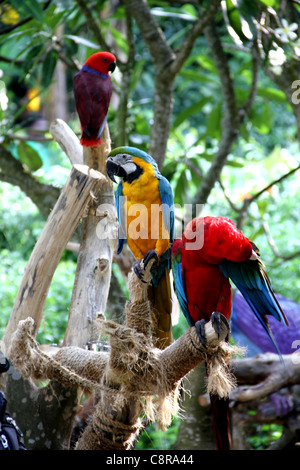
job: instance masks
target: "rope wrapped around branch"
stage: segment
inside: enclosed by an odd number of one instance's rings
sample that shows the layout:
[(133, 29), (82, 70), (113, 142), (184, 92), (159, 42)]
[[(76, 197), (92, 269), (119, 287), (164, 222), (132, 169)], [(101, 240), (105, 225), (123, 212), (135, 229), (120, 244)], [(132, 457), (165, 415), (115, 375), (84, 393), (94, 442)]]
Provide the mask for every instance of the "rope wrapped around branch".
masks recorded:
[(163, 431), (170, 425), (172, 417), (179, 412), (179, 398), (182, 378), (201, 361), (207, 361), (208, 379), (207, 384), (208, 392), (216, 394), (222, 397), (228, 396), (235, 385), (235, 381), (228, 367), (231, 357), (241, 351), (223, 340), (228, 332), (221, 327), (219, 338), (209, 321), (205, 326), (207, 345), (206, 349), (201, 345), (194, 327), (189, 329), (177, 340), (164, 350), (153, 347), (152, 336), (151, 308), (148, 300), (144, 298), (139, 286), (135, 291), (133, 299), (125, 304), (126, 324), (122, 325), (106, 320), (102, 314), (97, 317), (101, 333), (110, 336), (110, 352), (96, 352), (74, 347), (64, 347), (52, 355), (45, 354), (32, 335), (34, 328), (34, 322), (30, 317), (20, 322), (12, 340), (10, 351), (10, 359), (25, 377), (35, 379), (47, 378), (58, 381), (65, 385), (76, 386), (96, 394), (98, 399), (94, 414), (77, 445), (77, 449), (129, 449), (141, 429), (141, 414), (156, 422)]

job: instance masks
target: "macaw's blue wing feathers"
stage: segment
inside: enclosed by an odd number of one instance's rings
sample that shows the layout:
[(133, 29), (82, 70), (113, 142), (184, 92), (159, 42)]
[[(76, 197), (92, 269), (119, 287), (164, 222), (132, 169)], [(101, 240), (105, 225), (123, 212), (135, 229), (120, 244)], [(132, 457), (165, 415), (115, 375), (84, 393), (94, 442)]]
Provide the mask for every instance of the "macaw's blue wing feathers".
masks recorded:
[(220, 264), (220, 267), (224, 275), (232, 280), (244, 297), (269, 336), (277, 352), (281, 356), (280, 352), (269, 326), (266, 315), (271, 315), (279, 321), (283, 321), (287, 326), (288, 322), (275, 296), (271, 286), (270, 281), (259, 258), (256, 260), (250, 260), (243, 262), (234, 262), (227, 260)]
[(172, 190), (168, 180), (161, 175), (157, 169), (156, 174), (159, 181), (159, 190), (161, 201), (163, 218), (165, 227), (168, 233), (167, 235), (170, 241), (169, 243), (169, 247), (160, 257), (160, 262), (158, 265), (154, 266), (151, 272), (153, 285), (157, 286), (166, 268), (171, 269), (170, 257), (171, 255), (171, 247), (174, 240), (175, 225), (174, 222), (174, 203)]
[(118, 249), (116, 253), (120, 254), (123, 248), (123, 246), (126, 241), (126, 232), (125, 217), (124, 202), (122, 197), (123, 193), (123, 185), (122, 181), (120, 181), (117, 187), (117, 188), (115, 196), (116, 204), (117, 215), (119, 223)]
[(174, 240), (174, 202), (172, 190), (170, 184), (166, 178), (159, 174), (159, 189), (161, 200), (165, 226), (169, 232), (170, 240), (170, 244), (172, 244)]
[(193, 326), (194, 324), (189, 313), (188, 308), (188, 304), (184, 287), (182, 273), (182, 268), (180, 248), (176, 252), (176, 254), (172, 252), (171, 260), (172, 270), (174, 282), (174, 286), (176, 294), (180, 307), (188, 322), (189, 326)]

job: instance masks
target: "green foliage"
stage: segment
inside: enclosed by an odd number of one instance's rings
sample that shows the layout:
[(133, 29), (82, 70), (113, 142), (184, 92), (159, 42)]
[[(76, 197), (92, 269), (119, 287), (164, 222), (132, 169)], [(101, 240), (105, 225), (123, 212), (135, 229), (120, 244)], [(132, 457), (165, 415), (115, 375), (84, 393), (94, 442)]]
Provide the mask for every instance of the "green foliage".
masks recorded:
[(164, 432), (158, 430), (155, 423), (153, 423), (146, 427), (135, 446), (135, 450), (158, 450), (156, 449), (165, 450), (169, 450), (176, 441), (177, 433), (180, 420), (179, 418), (174, 418), (169, 428)]
[(32, 171), (36, 171), (40, 168), (42, 167), (43, 163), (37, 151), (30, 146), (30, 145), (25, 142), (21, 141), (18, 145), (17, 149), (17, 153), (20, 161), (25, 165)]
[(253, 425), (252, 428), (253, 435), (248, 437), (247, 440), (251, 446), (253, 450), (264, 450), (268, 448), (270, 444), (277, 440), (282, 436), (283, 426), (276, 424), (265, 424), (258, 426)]

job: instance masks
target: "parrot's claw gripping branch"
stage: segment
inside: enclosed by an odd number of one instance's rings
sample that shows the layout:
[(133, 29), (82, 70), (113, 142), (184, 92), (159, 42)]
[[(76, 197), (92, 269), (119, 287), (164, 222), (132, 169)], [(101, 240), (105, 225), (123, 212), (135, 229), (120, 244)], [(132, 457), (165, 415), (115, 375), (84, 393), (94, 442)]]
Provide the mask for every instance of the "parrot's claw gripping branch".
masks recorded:
[(143, 277), (143, 270), (141, 265), (142, 261), (140, 260), (133, 262), (133, 270), (138, 278), (142, 283), (147, 284)]
[[(211, 316), (210, 322), (218, 338), (225, 339), (228, 335), (230, 331), (230, 326), (227, 320), (224, 315), (219, 312), (213, 312)], [(207, 347), (207, 343), (205, 326), (207, 322), (203, 319), (196, 322), (195, 325), (198, 337), (203, 347), (205, 348)]]
[(146, 268), (150, 260), (153, 260), (153, 264), (157, 264), (159, 259), (158, 256), (157, 252), (153, 249), (147, 252), (143, 259), (144, 267), (145, 268)]
[(219, 312), (213, 312), (211, 319), (212, 326), (213, 326), (218, 337), (220, 336), (220, 334), (222, 323), (221, 323), (222, 321), (224, 325), (227, 330), (227, 336), (230, 332), (230, 326), (225, 316)]
[[(9, 354), (12, 362), (26, 377), (51, 379), (92, 392), (98, 398), (95, 410), (77, 445), (77, 450), (87, 450), (130, 449), (140, 433), (142, 426), (140, 416), (143, 412), (150, 420), (155, 420), (162, 429), (167, 429), (173, 416), (178, 413), (181, 381), (195, 366), (205, 359), (208, 366), (208, 393), (212, 392), (222, 397), (228, 396), (235, 384), (234, 379), (230, 374), (228, 365), (231, 358), (237, 351), (235, 347), (223, 341), (229, 332), (224, 322), (220, 321), (218, 336), (210, 320), (203, 327), (205, 333), (206, 347), (201, 344), (195, 327), (190, 328), (179, 338), (169, 346), (162, 350), (155, 348), (152, 341), (152, 322), (150, 301), (142, 295), (145, 288), (133, 271), (129, 275), (129, 284), (130, 300), (125, 304), (126, 323), (121, 325), (105, 320), (104, 316), (98, 318), (101, 331), (109, 335), (110, 341), (110, 352), (96, 352), (74, 347), (63, 347), (49, 357), (31, 337), (34, 326), (32, 318), (20, 322), (16, 332), (13, 337)], [(146, 267), (147, 271), (154, 261), (150, 260)]]
[(145, 284), (149, 284), (151, 281), (151, 272), (150, 274), (151, 269), (158, 261), (158, 256), (155, 250), (151, 250), (146, 253), (146, 254), (144, 258), (137, 261), (133, 263), (133, 270), (136, 275), (141, 282)]

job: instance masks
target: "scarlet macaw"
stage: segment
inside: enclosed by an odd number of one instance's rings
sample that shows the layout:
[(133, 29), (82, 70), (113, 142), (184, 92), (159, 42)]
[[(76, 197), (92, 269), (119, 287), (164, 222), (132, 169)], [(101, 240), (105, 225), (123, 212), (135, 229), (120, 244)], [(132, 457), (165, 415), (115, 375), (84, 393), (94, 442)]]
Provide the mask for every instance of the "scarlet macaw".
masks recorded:
[(87, 147), (101, 145), (101, 136), (105, 126), (107, 119), (109, 105), (112, 93), (112, 82), (109, 72), (113, 72), (116, 66), (116, 59), (114, 55), (109, 52), (97, 52), (89, 57), (80, 71), (75, 75), (73, 83), (73, 89), (76, 107), (79, 117), (82, 129), (81, 144)]
[(115, 182), (115, 176), (121, 177), (116, 193), (116, 204), (119, 223), (119, 231), (118, 254), (122, 251), (125, 240), (137, 261), (134, 264), (134, 271), (143, 282), (142, 272), (139, 261), (143, 260), (145, 267), (152, 257), (155, 261), (151, 269), (152, 289), (151, 294), (153, 306), (159, 319), (157, 329), (158, 338), (157, 346), (163, 348), (170, 344), (172, 337), (171, 312), (172, 308), (170, 278), (169, 274), (170, 268), (170, 261), (171, 245), (174, 239), (174, 205), (172, 188), (167, 179), (162, 176), (154, 159), (149, 154), (133, 147), (125, 146), (114, 149), (108, 157), (106, 167), (108, 176)]
[[(176, 239), (172, 245), (171, 259), (175, 288), (180, 306), (190, 326), (196, 326), (200, 341), (205, 347), (205, 335), (204, 324), (211, 319), (217, 333), (221, 321), (227, 322), (231, 314), (231, 289), (229, 279), (236, 285), (265, 329), (279, 353), (279, 350), (268, 324), (266, 315), (272, 315), (278, 320), (288, 324), (285, 316), (273, 293), (269, 279), (265, 271), (257, 249), (252, 242), (247, 239), (231, 220), (223, 217), (194, 218), (187, 226), (181, 239)], [(228, 401), (211, 395), (211, 400), (217, 449), (230, 449)]]

